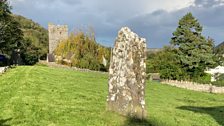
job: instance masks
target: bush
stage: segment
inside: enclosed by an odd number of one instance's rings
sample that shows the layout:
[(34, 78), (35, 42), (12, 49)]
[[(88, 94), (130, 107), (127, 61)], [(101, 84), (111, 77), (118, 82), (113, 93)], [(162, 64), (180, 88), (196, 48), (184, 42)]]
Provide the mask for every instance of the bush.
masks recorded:
[(180, 72), (181, 74), (181, 69), (178, 68), (177, 65), (169, 63), (165, 64), (163, 64), (162, 68), (161, 66), (160, 74), (162, 79), (177, 80), (181, 80), (180, 74), (181, 76)]
[(219, 75), (216, 79), (218, 79), (214, 82), (212, 82), (213, 85), (218, 86), (224, 86), (224, 74)]
[[(76, 67), (81, 68), (100, 71), (107, 71), (109, 67), (108, 62), (109, 64), (110, 56), (110, 48), (107, 48), (96, 43), (95, 38), (90, 35), (84, 33), (84, 32), (81, 31), (75, 34), (71, 34), (68, 39), (61, 42), (59, 44), (55, 50), (54, 53), (58, 56), (62, 57), (62, 59), (72, 60), (71, 61), (72, 66)], [(104, 57), (107, 61), (107, 65), (105, 66), (101, 65), (103, 64), (103, 61)], [(64, 62), (58, 62), (61, 64)], [(68, 54), (73, 54), (69, 56), (68, 55)]]
[(22, 48), (21, 57), (23, 61), (24, 64), (27, 65), (33, 65), (37, 63), (40, 55), (39, 48), (32, 44), (31, 40), (27, 39), (25, 40), (24, 41), (24, 47)]
[(187, 74), (186, 76), (186, 71), (181, 67), (179, 61), (178, 63), (178, 58), (175, 51), (175, 48), (169, 47), (164, 47), (163, 50), (162, 50), (158, 52), (153, 54), (149, 54), (147, 58), (147, 74), (150, 73), (159, 73), (161, 78), (161, 79), (178, 80), (187, 80), (190, 78)]
[(201, 84), (210, 84), (211, 82), (211, 75), (209, 74), (206, 74), (202, 75), (198, 77), (193, 79), (193, 81)]
[(27, 65), (33, 65), (37, 63), (38, 61), (38, 55), (37, 55), (33, 52), (27, 52), (23, 54), (23, 62)]

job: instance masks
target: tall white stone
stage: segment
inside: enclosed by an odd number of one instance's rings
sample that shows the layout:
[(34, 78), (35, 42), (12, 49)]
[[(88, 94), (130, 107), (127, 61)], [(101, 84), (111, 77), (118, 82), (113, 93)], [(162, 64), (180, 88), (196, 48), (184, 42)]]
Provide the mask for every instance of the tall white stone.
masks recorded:
[(145, 100), (144, 98), (145, 94), (146, 72), (146, 52), (147, 48), (146, 43), (146, 39), (138, 37), (138, 35), (134, 33), (127, 27), (123, 27), (119, 32), (116, 40), (115, 45), (112, 51), (112, 55), (111, 60), (109, 71), (109, 94), (107, 99), (108, 105), (108, 109), (119, 113), (125, 115), (142, 119), (146, 117)]

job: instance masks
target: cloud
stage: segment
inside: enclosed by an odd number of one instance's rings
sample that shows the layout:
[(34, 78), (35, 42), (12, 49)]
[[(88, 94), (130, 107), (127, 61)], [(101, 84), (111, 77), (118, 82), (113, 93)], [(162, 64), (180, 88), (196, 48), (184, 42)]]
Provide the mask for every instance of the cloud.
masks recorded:
[(194, 4), (195, 3), (194, 5), (197, 7), (213, 7), (222, 6), (224, 3), (224, 1), (222, 0), (195, 0)]
[[(126, 21), (126, 25), (127, 24), (143, 36), (147, 38), (149, 47), (160, 47), (164, 45), (168, 45), (171, 37), (172, 37), (172, 32), (174, 32), (178, 24), (179, 19), (189, 12), (192, 12), (193, 14), (199, 21), (204, 28), (203, 32), (204, 36), (209, 37), (207, 36), (214, 38), (216, 41), (216, 45), (223, 41), (224, 41), (223, 35), (224, 33), (224, 28), (223, 24), (224, 20), (223, 14), (224, 16), (224, 7), (223, 3), (224, 3), (222, 0), (196, 0), (191, 6), (187, 7), (177, 10), (169, 12), (165, 10), (158, 10), (148, 14), (138, 16)], [(210, 5), (212, 6), (207, 6)]]
[(89, 26), (93, 27), (95, 29), (96, 35), (97, 40), (102, 44), (112, 46), (118, 31), (122, 26), (128, 26), (141, 36), (147, 38), (149, 47), (161, 47), (168, 44), (172, 36), (172, 32), (177, 28), (178, 20), (188, 12), (192, 12), (195, 17), (198, 18), (201, 23), (204, 27), (204, 34), (213, 38), (218, 42), (223, 41), (223, 37), (224, 31), (223, 32), (224, 27), (222, 24), (224, 21), (224, 0), (162, 0), (112, 0), (108, 1), (102, 0), (38, 0), (11, 0), (11, 3), (14, 9), (13, 10), (14, 13), (22, 15), (31, 19), (37, 22), (46, 28), (48, 23), (50, 22), (58, 24), (68, 24), (71, 32), (75, 28), (85, 28)]

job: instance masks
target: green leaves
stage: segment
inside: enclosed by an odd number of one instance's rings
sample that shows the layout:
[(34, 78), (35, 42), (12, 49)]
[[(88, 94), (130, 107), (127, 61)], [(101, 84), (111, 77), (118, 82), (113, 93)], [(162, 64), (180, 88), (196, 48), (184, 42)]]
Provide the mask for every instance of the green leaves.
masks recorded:
[(215, 46), (214, 52), (217, 57), (217, 59), (216, 59), (219, 65), (224, 65), (224, 42), (223, 42), (220, 44), (216, 47)]
[(8, 17), (11, 13), (10, 9), (11, 11), (11, 5), (10, 7), (7, 0), (1, 0), (0, 5), (0, 18), (4, 18)]
[(20, 26), (18, 22), (14, 20), (12, 16), (9, 14), (11, 14), (10, 9), (11, 9), (9, 5), (8, 4), (7, 0), (4, 0), (0, 2), (0, 45), (1, 43), (0, 49), (1, 53), (4, 53), (10, 55), (10, 53), (13, 49), (18, 48), (21, 46), (23, 38), (23, 34), (20, 28)]
[[(214, 67), (216, 64), (216, 58), (213, 52), (214, 43), (212, 39), (208, 38), (207, 40), (203, 35), (202, 37), (202, 27), (198, 21), (199, 20), (195, 19), (191, 13), (187, 13), (179, 22), (179, 26), (177, 27), (176, 31), (173, 32), (173, 36), (170, 41), (171, 45), (169, 48), (165, 48), (160, 52), (156, 54), (153, 58), (149, 57), (147, 65), (149, 66), (149, 68), (147, 72), (159, 72), (161, 76), (161, 78), (165, 79), (180, 80), (197, 81), (197, 80), (201, 82), (205, 78), (209, 78), (204, 72), (205, 69), (210, 67)], [(207, 83), (209, 79), (205, 79)]]
[(31, 44), (36, 47), (39, 48), (38, 53), (39, 51), (39, 55), (38, 57), (42, 60), (46, 60), (46, 55), (48, 52), (48, 31), (40, 26), (40, 25), (36, 23), (31, 20), (25, 18), (25, 17), (17, 15), (12, 15), (15, 21), (17, 21), (19, 23), (22, 30), (24, 36), (22, 37), (26, 40), (29, 39)]
[[(110, 58), (110, 49), (100, 45), (96, 43), (94, 35), (94, 33), (91, 33), (91, 35), (83, 34), (85, 33), (81, 31), (75, 34), (71, 34), (67, 40), (60, 42), (60, 43), (56, 49), (55, 52), (55, 54), (62, 57), (62, 61), (64, 59), (70, 60), (72, 61), (72, 65), (76, 67), (89, 69), (94, 70), (99, 70), (106, 71), (109, 67), (108, 63), (107, 61), (107, 66), (102, 65), (103, 63), (103, 57), (105, 57), (108, 62)], [(73, 56), (69, 58), (65, 57), (68, 53), (72, 53)]]
[(199, 20), (195, 19), (191, 13), (187, 13), (179, 22), (179, 26), (177, 28), (175, 32), (173, 32), (173, 36), (170, 43), (176, 47), (177, 47), (177, 50), (178, 58), (180, 61), (181, 67), (188, 73), (186, 74), (190, 75), (192, 79), (194, 76), (198, 76), (203, 75), (204, 71), (207, 67), (211, 67), (212, 65), (216, 63), (213, 61), (214, 57), (212, 49), (213, 49), (213, 41), (209, 40), (206, 40), (204, 36), (201, 35), (202, 31), (202, 27), (198, 21)]
[(187, 42), (192, 43), (194, 41), (198, 41), (196, 40), (201, 38), (198, 36), (200, 36), (202, 31), (202, 27), (199, 23), (193, 16), (191, 13), (186, 14), (181, 20), (180, 18), (179, 25), (176, 30), (177, 31), (173, 32), (173, 38), (171, 40), (171, 44), (176, 45), (174, 46), (178, 46), (183, 43)]
[[(28, 32), (26, 26), (31, 24), (33, 23), (32, 21), (28, 21), (24, 18), (20, 16), (16, 16), (11, 14), (10, 10), (11, 8), (8, 4), (7, 0), (2, 0), (0, 3), (0, 53), (2, 53), (6, 54), (10, 56), (11, 55), (13, 50), (18, 49), (22, 50), (21, 51), (21, 56), (25, 64), (31, 65), (35, 64), (38, 60), (39, 57), (42, 56), (47, 53), (47, 40), (39, 40), (44, 41), (45, 45), (43, 49), (39, 48), (42, 43), (40, 42), (37, 44), (35, 44), (35, 40), (38, 40), (38, 35), (40, 38), (44, 38), (41, 36), (47, 36), (47, 32), (44, 33), (46, 34), (39, 34), (39, 32), (33, 32), (34, 29), (38, 29), (38, 27), (35, 28), (35, 25), (31, 25), (34, 27), (30, 27), (30, 29)], [(23, 26), (23, 32), (21, 27), (21, 26)], [(25, 37), (24, 35), (23, 33), (25, 33)]]

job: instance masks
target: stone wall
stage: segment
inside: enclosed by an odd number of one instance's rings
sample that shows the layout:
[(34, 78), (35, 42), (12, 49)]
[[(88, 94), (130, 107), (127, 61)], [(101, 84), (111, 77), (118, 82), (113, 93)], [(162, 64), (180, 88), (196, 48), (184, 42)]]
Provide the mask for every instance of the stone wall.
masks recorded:
[(97, 73), (108, 74), (108, 72), (97, 71), (86, 69), (79, 68), (71, 66), (64, 65), (60, 64), (58, 64), (55, 62), (49, 62), (41, 60), (40, 59), (39, 64), (45, 65), (49, 67), (56, 68), (64, 68), (64, 69), (77, 71), (84, 72), (93, 72)]
[(108, 103), (108, 109), (119, 113), (123, 115), (126, 115), (134, 117), (141, 118), (139, 119), (145, 118), (146, 114), (145, 105), (145, 98), (144, 100), (145, 93), (144, 88), (145, 90), (146, 74), (146, 62), (145, 64), (146, 58), (146, 39), (138, 37), (138, 35), (134, 33), (128, 28), (124, 27), (119, 31), (118, 36), (115, 42), (115, 45), (112, 51), (112, 55), (111, 60), (109, 71), (109, 94), (107, 99)]
[(68, 38), (68, 26), (66, 25), (58, 25), (50, 24), (48, 25), (49, 41), (49, 54), (52, 54), (53, 52), (56, 48), (60, 42), (60, 41)]
[(217, 87), (210, 84), (200, 84), (186, 81), (182, 81), (170, 80), (164, 80), (160, 83), (165, 84), (167, 84), (173, 86), (186, 89), (191, 90), (204, 92), (215, 93), (220, 93), (218, 94), (224, 93), (224, 87)]

